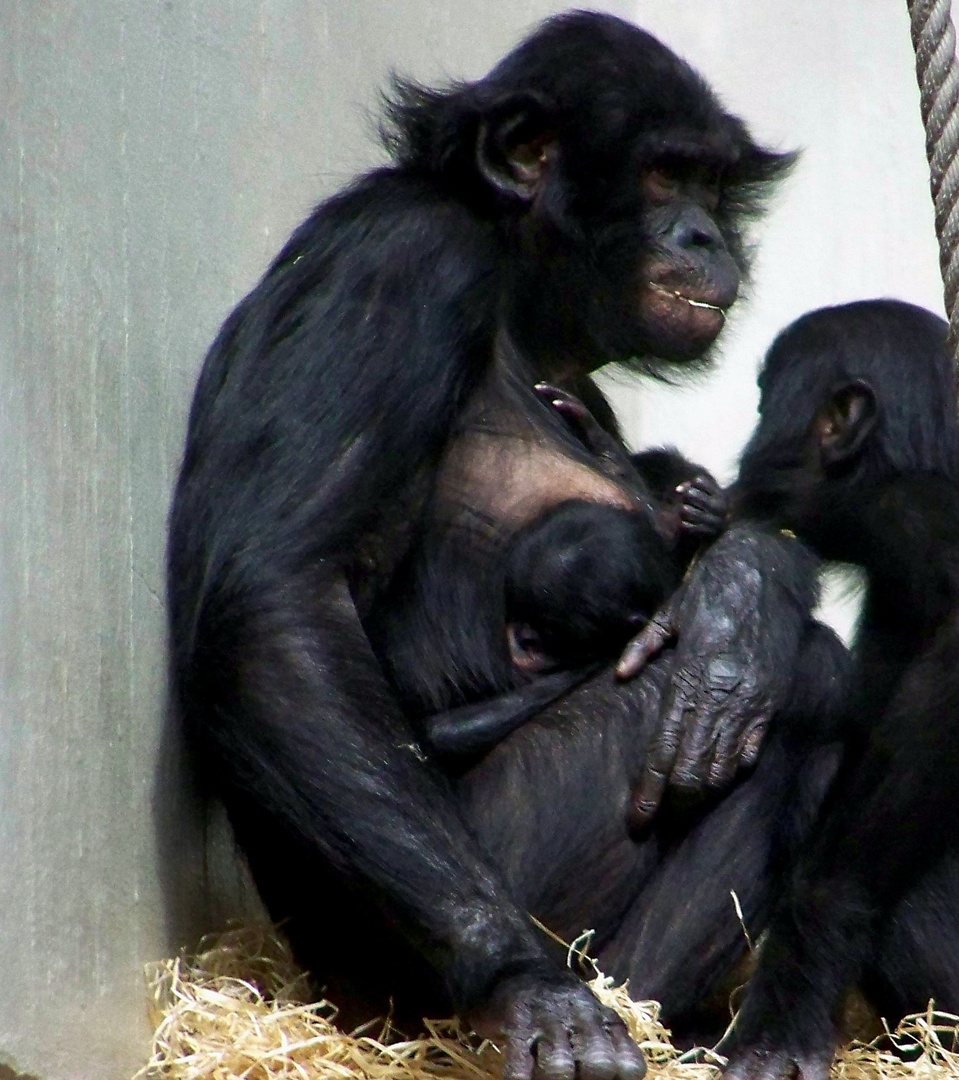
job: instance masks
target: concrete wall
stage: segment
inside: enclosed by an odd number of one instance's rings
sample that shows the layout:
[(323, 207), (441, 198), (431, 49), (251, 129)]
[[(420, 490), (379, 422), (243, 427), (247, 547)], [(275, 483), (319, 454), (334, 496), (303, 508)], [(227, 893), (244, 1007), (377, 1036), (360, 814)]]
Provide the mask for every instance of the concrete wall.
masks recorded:
[[(161, 0), (9, 0), (0, 6), (0, 551), (0, 1064), (52, 1080), (123, 1080), (142, 1062), (147, 1042), (141, 964), (171, 951), (246, 904), (219, 826), (193, 801), (164, 712), (162, 565), (164, 519), (193, 378), (216, 327), (311, 204), (377, 158), (368, 112), (390, 64), (425, 78), (481, 74), (528, 25), (555, 7), (544, 0), (489, 0), (468, 6), (448, 0)], [(761, 136), (781, 146), (804, 145), (804, 161), (767, 225), (752, 301), (734, 318), (719, 373), (696, 391), (614, 391), (635, 442), (674, 441), (724, 474), (752, 420), (754, 363), (776, 328), (809, 306), (862, 295), (895, 294), (937, 306), (939, 285), (905, 9), (900, 0), (814, 0), (786, 6), (773, 0), (626, 0), (610, 9), (644, 23), (701, 67)]]

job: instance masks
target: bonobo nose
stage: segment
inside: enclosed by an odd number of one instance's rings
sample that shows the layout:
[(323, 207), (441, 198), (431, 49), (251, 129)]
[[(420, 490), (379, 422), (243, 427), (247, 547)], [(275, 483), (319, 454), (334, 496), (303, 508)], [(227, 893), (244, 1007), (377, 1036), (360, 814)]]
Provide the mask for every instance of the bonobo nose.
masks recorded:
[(719, 229), (709, 214), (701, 207), (695, 204), (690, 204), (684, 207), (673, 223), (669, 236), (671, 243), (679, 250), (704, 249), (708, 251), (725, 250), (725, 242)]

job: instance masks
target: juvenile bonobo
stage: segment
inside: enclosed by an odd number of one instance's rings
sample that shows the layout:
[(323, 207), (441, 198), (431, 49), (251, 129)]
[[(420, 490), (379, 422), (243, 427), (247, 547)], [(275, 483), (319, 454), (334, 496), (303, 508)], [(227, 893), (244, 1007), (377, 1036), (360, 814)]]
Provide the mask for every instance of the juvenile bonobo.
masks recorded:
[[(701, 359), (718, 334), (746, 267), (741, 229), (792, 159), (759, 146), (690, 67), (644, 31), (600, 12), (571, 12), (547, 21), (481, 80), (434, 89), (398, 81), (383, 126), (391, 160), (320, 205), (294, 233), (261, 280), (225, 321), (199, 376), (169, 522), (168, 587), (173, 696), (205, 775), (222, 799), (270, 912), (286, 926), (296, 954), (341, 1004), (380, 1010), (392, 999), (413, 1015), (455, 1009), (502, 1043), (509, 1077), (635, 1079), (644, 1065), (622, 1026), (570, 971), (526, 914), (560, 895), (572, 901), (556, 928), (619, 927), (658, 863), (651, 846), (638, 870), (626, 848), (611, 891), (562, 873), (546, 838), (530, 836), (524, 850), (546, 899), (525, 891), (481, 820), (493, 797), (514, 823), (538, 823), (562, 776), (589, 780), (581, 748), (565, 746), (569, 722), (549, 747), (552, 775), (499, 793), (497, 769), (519, 746), (506, 738), (462, 784), (420, 745), (422, 718), (481, 700), (524, 683), (506, 644), (502, 561), (511, 535), (561, 502), (577, 498), (631, 509), (639, 499), (608, 464), (590, 453), (533, 387), (551, 382), (593, 405), (588, 374), (609, 362), (640, 370)], [(724, 784), (750, 761), (755, 739), (782, 701), (807, 614), (805, 574), (786, 544), (742, 530), (719, 538), (687, 581), (671, 675), (662, 682), (662, 722), (651, 676), (621, 688), (592, 680), (572, 693), (592, 728), (621, 723), (626, 741), (614, 759), (591, 756), (592, 768), (619, 770), (622, 790), (650, 769), (658, 791), (670, 781), (672, 743), (657, 734), (695, 717), (697, 749), (728, 730), (719, 765), (710, 753), (673, 757), (686, 783)], [(699, 990), (699, 942), (728, 904), (722, 872), (710, 878), (717, 907), (696, 906), (697, 931), (654, 936)], [(750, 882), (756, 877), (736, 859), (749, 848), (717, 818), (716, 862)], [(597, 818), (569, 814), (588, 849)], [(595, 807), (622, 833), (622, 804)], [(681, 881), (659, 906), (672, 912)], [(748, 821), (761, 834), (766, 819), (757, 811)]]
[(959, 1008), (959, 918), (955, 913), (956, 862), (952, 852), (959, 837), (959, 432), (945, 322), (925, 311), (901, 302), (877, 300), (815, 311), (788, 327), (771, 346), (760, 376), (760, 421), (744, 453), (733, 500), (740, 514), (789, 528), (824, 557), (858, 564), (867, 572), (867, 595), (855, 642), (846, 713), (846, 754), (840, 773), (780, 897), (731, 1039), (726, 1076), (738, 1080), (823, 1080), (835, 1049), (834, 1017), (843, 989), (858, 982), (877, 994), (883, 1011), (922, 1010), (930, 997), (947, 1010)]

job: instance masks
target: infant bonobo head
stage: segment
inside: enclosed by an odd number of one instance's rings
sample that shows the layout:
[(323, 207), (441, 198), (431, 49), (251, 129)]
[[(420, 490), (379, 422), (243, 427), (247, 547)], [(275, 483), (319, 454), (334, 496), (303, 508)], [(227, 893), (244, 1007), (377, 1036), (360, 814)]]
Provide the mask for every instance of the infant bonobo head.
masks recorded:
[(952, 368), (946, 342), (947, 325), (942, 319), (914, 305), (884, 298), (825, 308), (804, 315), (780, 333), (769, 350), (760, 373), (759, 424), (744, 451), (733, 497), (737, 514), (772, 521), (810, 539), (828, 507), (901, 473), (932, 472), (959, 480), (959, 439)]

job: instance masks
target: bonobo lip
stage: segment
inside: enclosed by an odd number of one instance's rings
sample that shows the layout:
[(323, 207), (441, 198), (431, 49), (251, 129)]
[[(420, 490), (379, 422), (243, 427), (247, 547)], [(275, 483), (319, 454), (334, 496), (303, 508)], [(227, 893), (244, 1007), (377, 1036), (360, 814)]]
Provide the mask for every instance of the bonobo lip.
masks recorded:
[(651, 289), (663, 296), (676, 299), (691, 307), (711, 310), (720, 313), (725, 319), (725, 314), (734, 301), (723, 305), (692, 297), (678, 290), (670, 288), (654, 281), (649, 281), (648, 284)]

